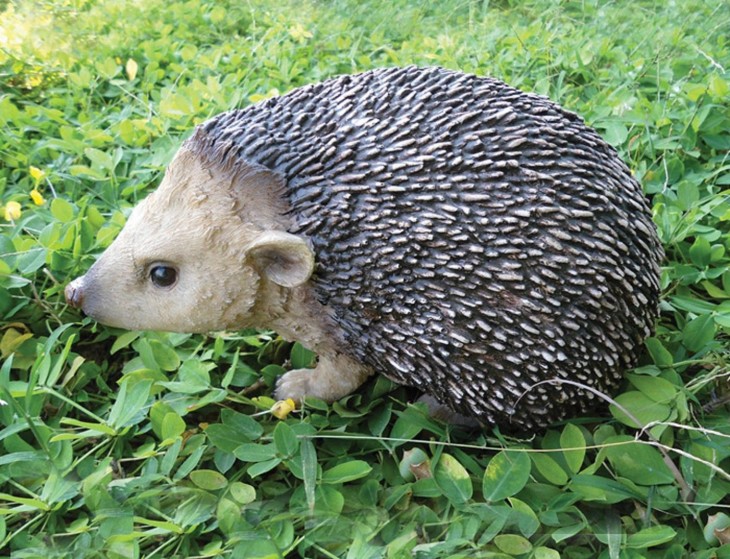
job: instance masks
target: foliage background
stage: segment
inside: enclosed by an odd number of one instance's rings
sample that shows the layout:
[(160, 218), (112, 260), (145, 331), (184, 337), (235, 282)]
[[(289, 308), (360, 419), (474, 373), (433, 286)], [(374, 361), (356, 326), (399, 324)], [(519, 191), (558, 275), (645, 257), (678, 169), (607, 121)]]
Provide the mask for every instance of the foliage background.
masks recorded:
[[(12, 557), (370, 557), (699, 558), (730, 557), (728, 330), (730, 326), (729, 218), (730, 150), (730, 7), (721, 0), (652, 1), (462, 0), (281, 1), (73, 0), (18, 2), (0, 2), (0, 215), (5, 217), (0, 232), (0, 351), (0, 552)], [(556, 426), (528, 441), (508, 439), (498, 432), (464, 433), (432, 421), (412, 402), (414, 394), (380, 378), (331, 407), (317, 402), (280, 420), (271, 413), (270, 386), (283, 369), (308, 365), (312, 354), (267, 332), (226, 332), (205, 336), (121, 332), (101, 327), (66, 308), (62, 286), (85, 270), (122, 227), (131, 207), (155, 187), (167, 162), (193, 126), (211, 116), (337, 74), (403, 64), (439, 65), (497, 77), (512, 85), (546, 95), (585, 117), (620, 152), (652, 198), (655, 220), (668, 254), (663, 271), (662, 316), (642, 362), (603, 415)]]

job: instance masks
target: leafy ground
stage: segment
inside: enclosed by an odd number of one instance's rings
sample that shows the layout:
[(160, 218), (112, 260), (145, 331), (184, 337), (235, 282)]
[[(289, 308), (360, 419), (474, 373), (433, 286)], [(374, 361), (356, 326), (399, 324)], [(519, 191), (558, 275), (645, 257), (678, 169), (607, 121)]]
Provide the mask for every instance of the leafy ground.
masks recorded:
[[(265, 1), (88, 0), (24, 1), (0, 2), (0, 222), (0, 350), (0, 554), (21, 558), (237, 557), (444, 558), (448, 557), (631, 558), (730, 558), (730, 400), (728, 336), (730, 329), (730, 102), (730, 8), (721, 0), (665, 2), (401, 0)], [(409, 63), (439, 65), (498, 77), (517, 87), (545, 94), (585, 117), (619, 150), (652, 198), (656, 223), (666, 248), (661, 318), (641, 366), (629, 374), (616, 402), (639, 418), (640, 426), (614, 405), (603, 416), (557, 425), (527, 441), (508, 439), (496, 432), (464, 434), (429, 419), (410, 402), (415, 394), (379, 378), (333, 406), (315, 403), (280, 420), (271, 413), (270, 386), (284, 368), (306, 366), (312, 355), (265, 332), (224, 332), (209, 337), (115, 331), (95, 324), (65, 307), (61, 291), (66, 281), (84, 272), (122, 226), (131, 207), (154, 188), (166, 163), (193, 126), (214, 114), (336, 74)]]

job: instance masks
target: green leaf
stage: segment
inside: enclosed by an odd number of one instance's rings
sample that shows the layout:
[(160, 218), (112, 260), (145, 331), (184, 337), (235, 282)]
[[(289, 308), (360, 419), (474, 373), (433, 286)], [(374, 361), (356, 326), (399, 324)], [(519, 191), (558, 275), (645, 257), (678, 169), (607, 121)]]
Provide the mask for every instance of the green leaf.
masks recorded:
[(330, 485), (322, 485), (317, 487), (315, 493), (316, 511), (337, 515), (341, 513), (344, 506), (345, 500), (341, 492)]
[(582, 500), (601, 502), (607, 504), (613, 504), (628, 499), (636, 499), (640, 501), (643, 497), (639, 493), (617, 481), (594, 475), (578, 474), (571, 481), (569, 486), (570, 490), (580, 496)]
[(40, 496), (43, 502), (49, 505), (66, 502), (75, 498), (80, 493), (81, 485), (75, 480), (65, 478), (61, 476), (54, 470), (52, 470), (45, 482)]
[(681, 208), (685, 210), (690, 210), (699, 199), (699, 190), (696, 184), (686, 180), (678, 182), (677, 189), (677, 198)]
[(311, 368), (313, 365), (317, 355), (303, 346), (298, 342), (293, 345), (290, 356), (291, 364), (294, 369), (307, 368)]
[(352, 460), (335, 466), (324, 472), (322, 478), (322, 483), (335, 484), (344, 483), (366, 477), (372, 471), (372, 467), (366, 462), (362, 460)]
[(195, 470), (190, 473), (190, 479), (196, 486), (209, 491), (214, 491), (225, 488), (228, 484), (226, 477), (214, 470), (201, 469), (199, 470)]
[(45, 265), (48, 253), (48, 251), (41, 247), (36, 247), (23, 252), (18, 256), (16, 265), (19, 272), (24, 275), (29, 275), (35, 272)]
[(185, 478), (196, 468), (200, 461), (206, 448), (204, 446), (200, 446), (192, 452), (178, 468), (173, 477), (174, 480), (180, 480)]
[(698, 299), (678, 296), (674, 296), (669, 298), (670, 301), (675, 308), (698, 314), (703, 314), (715, 311), (717, 306), (715, 303)]
[(651, 337), (644, 341), (654, 363), (659, 367), (671, 367), (674, 362), (672, 354), (667, 350), (659, 339), (654, 337)]
[(139, 338), (141, 333), (137, 331), (131, 331), (129, 332), (125, 332), (118, 336), (111, 347), (110, 352), (112, 355), (116, 353), (120, 350), (129, 346), (133, 342)]
[(80, 421), (69, 417), (60, 419), (61, 424), (71, 425), (104, 434), (105, 435), (112, 436), (116, 433), (113, 429), (106, 425), (98, 423), (86, 422)]
[(586, 443), (585, 438), (581, 429), (569, 422), (564, 428), (560, 437), (560, 443), (566, 463), (571, 472), (576, 473), (580, 470), (584, 460), (586, 451)]
[(161, 432), (163, 440), (173, 439), (183, 434), (186, 428), (186, 424), (182, 417), (181, 418), (177, 412), (167, 412), (164, 416), (161, 426)]
[(226, 9), (220, 6), (216, 6), (211, 10), (210, 15), (210, 19), (213, 24), (220, 24), (225, 20), (226, 16)]
[(625, 547), (643, 549), (660, 545), (667, 543), (674, 539), (677, 532), (669, 526), (659, 525), (643, 529), (636, 533), (628, 536)]
[(617, 420), (626, 425), (633, 428), (642, 428), (646, 425), (652, 422), (659, 422), (667, 420), (671, 413), (671, 409), (668, 405), (656, 402), (641, 392), (635, 391), (630, 391), (621, 394), (614, 399), (617, 405), (612, 404), (609, 408), (612, 414)]
[(684, 345), (691, 351), (698, 351), (704, 348), (710, 342), (714, 339), (716, 332), (715, 324), (711, 314), (703, 314), (693, 319), (686, 324), (682, 332)]
[(416, 409), (408, 408), (400, 415), (392, 427), (390, 437), (397, 440), (396, 445), (404, 444), (415, 437), (423, 428), (423, 416)]
[(257, 540), (246, 540), (242, 543), (237, 544), (232, 550), (231, 557), (238, 559), (280, 559), (282, 555), (274, 542), (264, 539)]
[(176, 371), (180, 366), (181, 361), (176, 351), (169, 346), (164, 344), (157, 340), (150, 340), (149, 345), (155, 361), (160, 368), (164, 371)]
[(709, 241), (703, 237), (697, 237), (692, 245), (690, 246), (689, 251), (690, 258), (695, 265), (703, 268), (709, 266), (711, 259), (711, 246)]
[(237, 481), (230, 483), (229, 490), (232, 498), (241, 505), (245, 505), (253, 502), (256, 498), (256, 489), (252, 486), (248, 484)]
[(289, 457), (295, 454), (299, 448), (299, 440), (289, 425), (282, 421), (277, 424), (274, 430), (273, 435), (274, 443), (279, 454), (285, 457)]
[(551, 535), (552, 539), (557, 543), (559, 543), (563, 541), (573, 537), (580, 532), (585, 528), (585, 522), (578, 522), (580, 523), (575, 523), (558, 527)]
[[(709, 281), (701, 282), (702, 287), (706, 290), (709, 296), (716, 299), (726, 299), (730, 298), (730, 293), (724, 290), (717, 287)], [(715, 315), (715, 319), (718, 324), (723, 325), (717, 321), (717, 315)], [(724, 325), (727, 326), (727, 324)]]
[(717, 325), (718, 325), (724, 328), (730, 328), (730, 313), (718, 313), (714, 318)]
[(236, 457), (245, 462), (260, 462), (270, 460), (276, 457), (277, 451), (276, 447), (272, 444), (262, 444), (244, 443), (235, 449), (233, 453)]
[(519, 535), (507, 534), (502, 534), (494, 537), (494, 543), (499, 550), (512, 556), (519, 555), (523, 555), (529, 553), (532, 549), (532, 544), (525, 538)]
[(628, 128), (623, 124), (614, 120), (606, 124), (606, 140), (612, 145), (618, 148), (622, 146), (627, 141), (629, 133)]
[(724, 535), (726, 540), (730, 527), (730, 516), (723, 512), (719, 512), (708, 516), (708, 517), (703, 530), (703, 534), (706, 542), (712, 545), (717, 545), (719, 542), (718, 536)]
[(35, 509), (46, 512), (50, 510), (49, 506), (40, 499), (35, 499), (19, 497), (12, 495), (8, 494), (0, 493), (0, 498), (7, 502), (22, 505), (24, 508)]
[[(647, 444), (636, 441), (631, 437), (622, 435), (607, 439), (603, 444), (608, 445), (600, 451), (605, 454), (619, 476), (627, 478), (637, 485), (649, 486), (674, 483), (675, 479), (658, 450)], [(629, 443), (615, 446), (610, 446), (616, 443)]]
[(667, 380), (660, 377), (651, 377), (643, 375), (626, 374), (633, 385), (643, 393), (647, 397), (655, 402), (665, 404), (672, 402), (676, 398), (679, 388)]
[(73, 220), (75, 211), (73, 204), (62, 198), (54, 198), (51, 203), (51, 213), (55, 219), (63, 223), (67, 223)]
[(113, 170), (115, 166), (113, 158), (107, 153), (95, 148), (87, 148), (83, 151), (87, 158), (91, 161), (93, 165), (104, 170), (111, 171)]
[[(241, 507), (230, 499), (221, 498), (216, 507), (216, 515), (219, 529), (225, 534), (228, 535), (234, 530), (241, 519)], [(218, 556), (218, 553), (213, 554)]]
[(220, 424), (211, 424), (205, 429), (205, 433), (208, 437), (214, 446), (226, 452), (231, 453), (239, 447), (245, 438), (241, 437), (240, 432), (228, 425)]
[(264, 429), (256, 420), (249, 416), (229, 409), (224, 409), (221, 414), (222, 423), (234, 429), (237, 435), (241, 438), (241, 442), (248, 442), (259, 438), (263, 433)]
[[(188, 394), (196, 394), (211, 389), (209, 370), (213, 366), (209, 363), (205, 363), (195, 358), (191, 358), (185, 360), (180, 366), (178, 373), (178, 381), (166, 382), (159, 383), (173, 392)], [(150, 343), (150, 348), (154, 347)], [(168, 365), (173, 363), (168, 362)], [(157, 362), (155, 357), (155, 364)]]
[(116, 63), (115, 59), (108, 57), (102, 60), (98, 60), (95, 64), (95, 67), (99, 74), (105, 78), (110, 79), (117, 75), (117, 74), (121, 72), (121, 65)]
[(557, 551), (550, 548), (541, 546), (534, 549), (533, 556), (534, 559), (560, 559), (560, 553)]
[(515, 497), (510, 497), (508, 500), (514, 511), (513, 518), (517, 520), (517, 525), (522, 535), (529, 538), (533, 536), (540, 528), (541, 524), (535, 512), (528, 504)]
[(605, 514), (600, 518), (593, 530), (596, 535), (597, 539), (603, 543), (608, 545), (608, 552), (610, 559), (619, 559), (621, 554), (621, 549), (624, 536), (624, 531), (618, 511), (614, 510), (607, 510)]
[(160, 462), (160, 471), (164, 476), (169, 476), (172, 471), (173, 467), (179, 456), (182, 448), (183, 441), (181, 437), (175, 440), (168, 448)]
[(307, 508), (310, 514), (315, 510), (315, 493), (317, 473), (317, 459), (316, 450), (312, 441), (310, 438), (304, 438), (300, 444), (300, 450), (302, 462), (302, 474), (304, 485), (305, 496), (307, 504)]
[(466, 469), (460, 464), (458, 460), (449, 454), (443, 453), (439, 459), (434, 472), (434, 479), (436, 483), (450, 502), (457, 504), (462, 504), (471, 499), (473, 492), (472, 482)]
[(501, 451), (491, 459), (485, 471), (483, 479), (482, 488), (484, 499), (488, 502), (495, 502), (514, 495), (523, 489), (529, 479), (531, 464), (526, 452), (519, 451)]
[(549, 455), (542, 453), (532, 453), (530, 456), (538, 471), (548, 482), (558, 486), (562, 486), (567, 484), (569, 478), (564, 469)]
[(118, 431), (123, 428), (140, 422), (145, 418), (146, 405), (150, 396), (150, 392), (153, 381), (146, 379), (133, 382), (129, 381), (122, 381), (119, 392), (109, 415), (108, 424)]
[(258, 462), (248, 467), (247, 472), (252, 478), (254, 478), (264, 474), (272, 470), (281, 464), (282, 459), (278, 457), (272, 459)]
[(409, 482), (417, 480), (414, 470), (419, 471), (423, 468), (427, 469), (429, 473), (430, 471), (429, 457), (421, 448), (415, 447), (405, 451), (401, 460), (399, 463), (399, 473), (404, 480)]

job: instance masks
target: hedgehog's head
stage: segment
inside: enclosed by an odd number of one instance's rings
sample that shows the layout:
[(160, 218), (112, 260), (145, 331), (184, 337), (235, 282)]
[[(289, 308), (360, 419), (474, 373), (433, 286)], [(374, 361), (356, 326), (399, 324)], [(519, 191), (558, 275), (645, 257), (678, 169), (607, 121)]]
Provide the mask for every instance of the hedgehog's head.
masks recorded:
[(68, 303), (104, 324), (129, 329), (151, 329), (186, 332), (200, 332), (265, 324), (260, 313), (266, 313), (271, 297), (280, 297), (282, 290), (295, 288), (307, 282), (314, 268), (313, 252), (303, 238), (286, 232), (288, 225), (281, 178), (269, 171), (245, 165), (227, 166), (212, 162), (184, 146), (169, 167), (159, 188), (134, 209), (122, 231), (86, 274), (70, 283), (65, 292)]

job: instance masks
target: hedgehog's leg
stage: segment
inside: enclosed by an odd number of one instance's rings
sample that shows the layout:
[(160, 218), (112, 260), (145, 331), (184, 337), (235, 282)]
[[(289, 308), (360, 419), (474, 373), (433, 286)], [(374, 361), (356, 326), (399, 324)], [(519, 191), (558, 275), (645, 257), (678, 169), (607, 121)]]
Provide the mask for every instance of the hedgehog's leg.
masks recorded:
[(482, 428), (483, 424), (473, 417), (469, 417), (453, 410), (449, 407), (439, 401), (433, 396), (429, 394), (422, 394), (416, 402), (425, 404), (427, 408), (430, 417), (451, 425), (467, 428)]
[(357, 388), (372, 374), (372, 370), (348, 354), (345, 333), (334, 318), (334, 312), (320, 302), (311, 279), (315, 266), (314, 254), (307, 238), (272, 229), (256, 232), (248, 242), (247, 253), (261, 277), (254, 304), (245, 320), (230, 319), (235, 325), (243, 323), (271, 328), (287, 340), (299, 342), (319, 355), (319, 360), (315, 369), (298, 369), (290, 371), (279, 379), (275, 393), (278, 399), (292, 398), (298, 402), (309, 396), (331, 402), (349, 394)]
[(279, 399), (292, 398), (299, 403), (306, 397), (315, 397), (330, 402), (337, 400), (351, 393), (361, 385), (373, 372), (371, 368), (344, 354), (334, 354), (332, 355), (321, 355), (317, 365), (314, 369), (297, 369), (289, 371), (278, 380), (275, 395)]
[(278, 380), (275, 396), (280, 399), (290, 398), (299, 402), (308, 396), (331, 402), (350, 394), (366, 381), (373, 372), (372, 368), (364, 364), (349, 353), (345, 333), (334, 318), (333, 311), (319, 302), (311, 284), (307, 284), (291, 289), (272, 288), (270, 284), (262, 287), (270, 292), (259, 291), (259, 300), (267, 301), (264, 307), (270, 316), (264, 318), (265, 312), (259, 311), (262, 318), (254, 322), (272, 329), (289, 341), (297, 341), (320, 356), (314, 369), (297, 369), (287, 372)]

